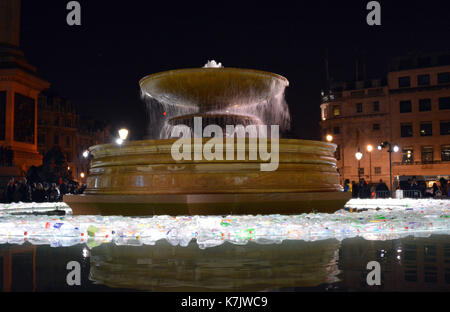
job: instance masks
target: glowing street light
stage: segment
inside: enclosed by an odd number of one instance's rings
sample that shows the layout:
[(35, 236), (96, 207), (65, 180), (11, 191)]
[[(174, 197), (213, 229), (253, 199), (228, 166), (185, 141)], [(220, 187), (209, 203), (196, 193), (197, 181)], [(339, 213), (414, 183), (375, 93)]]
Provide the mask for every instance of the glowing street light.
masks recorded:
[(124, 141), (120, 138), (117, 138), (116, 141), (117, 144), (119, 145), (123, 144)]
[(372, 182), (371, 167), (371, 155), (373, 150), (373, 146), (370, 144), (368, 145), (367, 146), (367, 150), (369, 153), (369, 180), (370, 184)]
[(378, 148), (380, 150), (387, 147), (388, 148), (387, 152), (389, 153), (389, 159), (390, 177), (390, 187), (391, 197), (392, 195), (392, 165), (391, 156), (392, 152), (397, 152), (399, 151), (399, 147), (396, 145), (395, 145), (392, 147), (391, 143), (390, 143), (386, 141), (380, 144)]
[(81, 178), (84, 178), (85, 176), (84, 172), (81, 172), (80, 175)]
[(129, 132), (127, 129), (123, 128), (118, 131), (119, 135), (119, 138), (123, 141), (125, 141), (127, 139)]
[(358, 161), (358, 183), (360, 180), (360, 160), (362, 159), (363, 155), (360, 151), (358, 147), (358, 151), (355, 154), (355, 156)]
[(85, 150), (82, 155), (83, 155), (84, 158), (87, 158), (89, 155), (89, 151), (87, 150)]
[(329, 142), (331, 142), (333, 140), (333, 136), (329, 134), (326, 136), (326, 140)]

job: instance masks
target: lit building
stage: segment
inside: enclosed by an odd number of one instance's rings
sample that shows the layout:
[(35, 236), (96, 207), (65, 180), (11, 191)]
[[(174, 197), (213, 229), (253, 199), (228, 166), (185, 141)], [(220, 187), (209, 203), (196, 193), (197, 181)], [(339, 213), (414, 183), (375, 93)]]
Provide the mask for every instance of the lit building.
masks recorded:
[(66, 158), (68, 165), (71, 169), (75, 167), (75, 163), (74, 163), (76, 151), (77, 128), (78, 116), (75, 108), (69, 100), (60, 97), (53, 94), (49, 91), (44, 91), (39, 95), (38, 102), (38, 149), (41, 155), (45, 155), (52, 147), (56, 145), (60, 147)]
[(59, 146), (67, 161), (68, 169), (71, 174), (73, 179), (84, 183), (87, 177), (89, 162), (83, 155), (83, 152), (93, 145), (111, 142), (109, 128), (105, 122), (98, 121), (87, 118), (80, 118), (76, 106), (72, 104), (70, 100), (58, 96), (47, 90), (39, 94), (38, 109), (38, 149), (42, 156), (55, 146)]
[[(399, 146), (399, 153), (392, 152), (392, 177), (411, 176), (423, 177), (427, 181), (435, 181), (442, 177), (448, 178), (450, 174), (450, 52), (437, 54), (419, 55), (395, 59), (392, 63), (386, 79), (337, 84), (322, 94), (321, 115), (322, 139), (326, 140), (328, 135), (332, 135), (332, 142), (338, 145), (336, 156), (338, 160), (338, 167), (342, 180), (357, 181), (359, 176), (368, 181), (378, 182), (382, 178), (389, 187), (390, 170), (389, 165), (389, 154), (386, 149), (378, 150), (377, 146), (382, 142), (386, 141)], [(359, 149), (363, 156), (358, 165), (355, 154)], [(374, 148), (370, 153), (366, 148), (369, 144)]]

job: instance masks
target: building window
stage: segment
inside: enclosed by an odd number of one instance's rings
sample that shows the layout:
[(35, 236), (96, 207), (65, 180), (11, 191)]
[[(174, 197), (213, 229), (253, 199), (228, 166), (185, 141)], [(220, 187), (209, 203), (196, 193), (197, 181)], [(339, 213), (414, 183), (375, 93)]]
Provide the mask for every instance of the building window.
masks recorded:
[(430, 122), (424, 122), (420, 124), (420, 136), (432, 136), (432, 123)]
[(444, 98), (439, 98), (439, 109), (442, 110), (446, 110), (450, 109), (450, 97), (446, 97)]
[(56, 135), (54, 137), (54, 144), (57, 145), (59, 144), (59, 137), (60, 136)]
[(425, 75), (418, 75), (417, 80), (417, 82), (419, 86), (428, 85), (430, 84), (430, 76), (427, 74), (423, 74)]
[(414, 163), (414, 153), (413, 148), (404, 148), (402, 151), (402, 163), (405, 164), (409, 164)]
[(425, 163), (432, 163), (433, 161), (433, 147), (429, 146), (425, 146), (427, 147), (422, 147), (422, 162)]
[(375, 174), (381, 174), (381, 167), (376, 167), (374, 168)]
[(412, 124), (410, 123), (406, 123), (408, 124), (401, 124), (401, 137), (412, 137), (413, 135)]
[(378, 124), (373, 124), (373, 130), (376, 131), (380, 130), (380, 124), (376, 123)]
[(380, 102), (376, 101), (374, 102), (373, 103), (373, 111), (375, 112), (379, 112), (379, 103)]
[(438, 83), (449, 83), (450, 81), (450, 73), (448, 72), (444, 72), (446, 73), (438, 73), (437, 77)]
[(420, 112), (427, 111), (431, 111), (431, 99), (419, 99), (419, 110)]
[(359, 168), (359, 175), (364, 175), (364, 168)]
[(69, 147), (70, 147), (70, 145), (71, 141), (69, 136), (66, 136), (66, 146)]
[(363, 109), (362, 107), (362, 103), (357, 103), (356, 106), (356, 112), (358, 113), (362, 113)]
[(333, 107), (333, 116), (336, 117), (340, 116), (341, 114), (340, 106), (336, 106), (338, 105), (334, 106)]
[(450, 161), (450, 145), (442, 145), (441, 148), (441, 160), (444, 161)]
[(340, 132), (340, 127), (334, 127), (333, 130), (334, 135), (335, 134), (339, 134)]
[(450, 121), (441, 121), (440, 124), (440, 135), (450, 135)]
[(405, 100), (407, 101), (400, 101), (400, 113), (410, 113), (412, 110), (412, 105), (410, 100)]
[(406, 77), (400, 77), (398, 78), (399, 88), (410, 87), (410, 77), (408, 76)]
[(72, 124), (70, 119), (66, 119), (65, 122), (65, 126), (70, 128), (71, 126), (72, 128)]

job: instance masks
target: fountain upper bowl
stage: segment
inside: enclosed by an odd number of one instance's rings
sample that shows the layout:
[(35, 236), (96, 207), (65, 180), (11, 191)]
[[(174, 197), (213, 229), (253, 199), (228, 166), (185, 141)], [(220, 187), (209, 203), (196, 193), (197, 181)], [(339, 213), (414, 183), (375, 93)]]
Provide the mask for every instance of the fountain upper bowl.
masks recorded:
[(155, 99), (162, 104), (197, 108), (201, 111), (208, 111), (219, 110), (232, 107), (235, 108), (259, 103), (277, 96), (283, 96), (284, 90), (289, 84), (288, 80), (284, 77), (273, 73), (250, 69), (230, 68), (190, 68), (186, 69), (172, 70), (154, 74), (142, 78), (139, 83), (143, 94)]

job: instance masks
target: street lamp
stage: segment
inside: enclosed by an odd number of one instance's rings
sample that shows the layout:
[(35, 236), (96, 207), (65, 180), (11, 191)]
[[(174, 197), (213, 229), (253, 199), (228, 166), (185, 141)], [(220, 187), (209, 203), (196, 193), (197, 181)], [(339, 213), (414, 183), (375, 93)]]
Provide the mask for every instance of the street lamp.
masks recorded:
[(390, 143), (386, 141), (384, 142), (383, 142), (378, 146), (378, 150), (382, 150), (382, 149), (387, 147), (388, 148), (387, 151), (389, 154), (389, 160), (390, 178), (390, 186), (391, 198), (392, 196), (392, 167), (391, 156), (392, 152), (397, 152), (399, 151), (399, 147), (396, 145), (395, 145), (392, 147), (391, 143)]
[(85, 176), (84, 172), (81, 172), (80, 175), (81, 178), (83, 179)]
[(329, 134), (326, 136), (326, 140), (329, 142), (331, 142), (333, 140), (333, 136)]
[(371, 167), (371, 152), (373, 151), (373, 147), (370, 143), (368, 146), (367, 144), (367, 150), (369, 153), (369, 177), (370, 183), (372, 182)]
[(358, 161), (358, 183), (360, 180), (360, 161), (363, 155), (360, 151), (359, 147), (358, 150), (355, 154), (355, 156)]
[(119, 145), (123, 144), (126, 139), (127, 139), (129, 131), (127, 129), (123, 128), (118, 131), (119, 136), (120, 137), (116, 139), (116, 143)]
[(85, 150), (82, 155), (83, 155), (84, 158), (87, 158), (89, 155), (89, 151), (87, 150)]
[(127, 139), (129, 132), (127, 129), (123, 128), (118, 131), (119, 135), (119, 138), (123, 141), (125, 141)]

